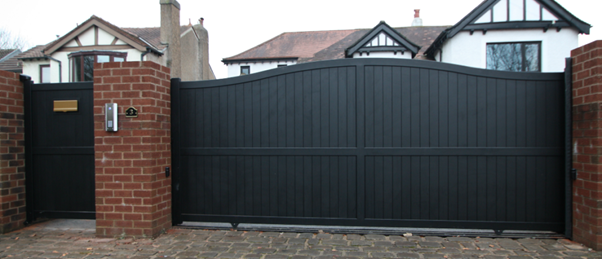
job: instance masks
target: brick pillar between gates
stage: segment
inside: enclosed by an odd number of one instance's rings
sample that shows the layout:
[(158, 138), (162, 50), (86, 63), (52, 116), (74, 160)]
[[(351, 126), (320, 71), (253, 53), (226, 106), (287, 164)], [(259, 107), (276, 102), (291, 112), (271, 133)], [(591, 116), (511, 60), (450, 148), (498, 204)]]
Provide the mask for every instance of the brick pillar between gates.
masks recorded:
[[(164, 171), (165, 167), (171, 167), (170, 98), (170, 69), (149, 61), (142, 62), (98, 63), (94, 65), (94, 116), (96, 195), (96, 235), (100, 237), (132, 236), (137, 237), (155, 237), (171, 227), (171, 178), (166, 177)], [(108, 132), (104, 131), (104, 103), (118, 103), (118, 132)], [(138, 110), (138, 118), (125, 118), (125, 110), (132, 106)]]
[(582, 243), (596, 250), (602, 250), (602, 41), (596, 41), (572, 51), (573, 64), (572, 68), (573, 72), (573, 112), (573, 167), (578, 170), (577, 179), (573, 184), (573, 240)]
[(19, 80), (19, 74), (0, 70), (0, 235), (22, 227), (26, 219), (25, 200), (25, 151), (24, 128), (24, 104), (23, 85)]

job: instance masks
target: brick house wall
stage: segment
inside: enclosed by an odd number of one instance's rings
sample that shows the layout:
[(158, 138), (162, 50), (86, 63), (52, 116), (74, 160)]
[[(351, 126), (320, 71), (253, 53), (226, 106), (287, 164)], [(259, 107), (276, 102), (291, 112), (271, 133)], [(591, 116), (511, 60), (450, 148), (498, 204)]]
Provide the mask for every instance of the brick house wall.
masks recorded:
[[(142, 62), (100, 63), (94, 65), (94, 113), (96, 204), (96, 235), (102, 237), (113, 237), (122, 235), (144, 237), (154, 237), (171, 227), (171, 178), (167, 178), (164, 173), (165, 167), (171, 167), (170, 98), (170, 69), (149, 61)], [(119, 129), (116, 133), (104, 131), (104, 103), (118, 103), (118, 121)], [(139, 113), (138, 118), (125, 118), (125, 110), (130, 106), (136, 108)]]
[(25, 221), (26, 217), (25, 204), (25, 163), (24, 116), (24, 106), (23, 83), (20, 81), (19, 74), (0, 70), (0, 207), (0, 233), (6, 233), (21, 227)]
[(597, 250), (602, 250), (602, 122), (602, 41), (597, 41), (571, 51), (573, 76), (573, 168), (578, 170), (577, 179), (573, 184), (573, 240)]

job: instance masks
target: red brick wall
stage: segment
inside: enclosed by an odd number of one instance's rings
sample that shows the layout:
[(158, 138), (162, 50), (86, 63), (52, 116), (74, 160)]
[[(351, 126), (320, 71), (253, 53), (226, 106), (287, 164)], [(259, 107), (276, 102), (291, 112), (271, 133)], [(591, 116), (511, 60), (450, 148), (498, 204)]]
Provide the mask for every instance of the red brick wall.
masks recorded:
[(602, 124), (602, 41), (597, 41), (571, 51), (573, 61), (573, 145), (574, 143), (573, 167), (579, 171), (577, 179), (573, 184), (573, 239), (597, 250), (602, 250)]
[(19, 80), (19, 74), (0, 70), (0, 233), (6, 233), (21, 227), (25, 219), (25, 181), (24, 126), (24, 108), (23, 85)]
[[(94, 96), (96, 200), (96, 236), (112, 237), (121, 235), (143, 237), (154, 237), (171, 227), (171, 178), (165, 178), (165, 167), (171, 167), (170, 126), (170, 69), (149, 61), (143, 62), (131, 62), (94, 64)], [(104, 103), (118, 103), (119, 114), (118, 123), (119, 128), (118, 132), (105, 132), (104, 127)], [(130, 105), (139, 111), (138, 118), (125, 118), (125, 111)]]

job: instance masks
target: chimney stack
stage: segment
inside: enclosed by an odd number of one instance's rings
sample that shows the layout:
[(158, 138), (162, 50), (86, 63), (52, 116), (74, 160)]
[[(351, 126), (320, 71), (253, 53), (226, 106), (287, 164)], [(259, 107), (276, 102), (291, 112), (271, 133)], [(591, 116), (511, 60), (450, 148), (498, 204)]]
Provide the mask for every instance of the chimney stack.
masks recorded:
[(177, 0), (160, 0), (161, 10), (161, 19), (160, 38), (161, 44), (167, 45), (166, 61), (166, 66), (171, 69), (171, 78), (181, 78), (181, 56), (180, 33), (180, 5)]
[(422, 19), (420, 17), (420, 9), (414, 9), (415, 14), (414, 15), (414, 19), (412, 23), (412, 26), (422, 26)]

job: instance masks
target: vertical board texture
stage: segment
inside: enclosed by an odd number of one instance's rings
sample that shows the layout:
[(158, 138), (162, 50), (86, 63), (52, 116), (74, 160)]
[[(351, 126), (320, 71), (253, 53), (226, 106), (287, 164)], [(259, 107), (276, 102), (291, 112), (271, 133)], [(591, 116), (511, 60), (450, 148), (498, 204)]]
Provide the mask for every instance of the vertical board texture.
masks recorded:
[[(91, 81), (82, 83), (44, 84), (33, 84), (27, 90), (30, 105), (27, 123), (26, 134), (30, 139), (26, 154), (28, 158), (26, 175), (28, 182), (27, 190), (28, 216), (28, 222), (38, 217), (57, 218), (74, 218), (95, 219), (94, 150), (93, 123), (93, 85)], [(68, 112), (53, 112), (53, 105), (55, 100), (78, 100), (78, 111)]]
[(491, 71), (416, 60), (354, 59), (303, 64), (231, 79), (179, 83), (172, 91), (181, 101), (172, 111), (179, 114), (180, 121), (174, 121), (174, 148), (180, 150), (179, 157), (174, 157), (175, 174), (180, 174), (174, 196), (182, 205), (178, 213), (183, 221), (210, 221), (231, 222), (419, 227), (451, 227), (564, 231), (564, 74), (522, 73)]

